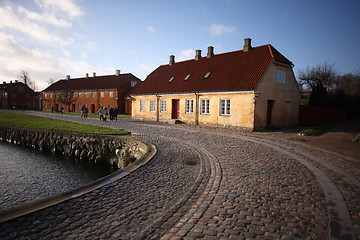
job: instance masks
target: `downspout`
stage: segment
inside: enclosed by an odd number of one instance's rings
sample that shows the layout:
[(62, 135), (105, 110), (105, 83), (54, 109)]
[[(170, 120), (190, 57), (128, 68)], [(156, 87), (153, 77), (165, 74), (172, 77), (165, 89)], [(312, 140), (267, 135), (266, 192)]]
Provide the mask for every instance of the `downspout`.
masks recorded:
[(199, 125), (199, 94), (197, 93), (195, 93), (196, 99), (195, 105), (196, 103), (195, 110), (195, 125)]
[(156, 121), (159, 122), (159, 118), (160, 104), (160, 97), (157, 93), (156, 96), (157, 101), (156, 114)]

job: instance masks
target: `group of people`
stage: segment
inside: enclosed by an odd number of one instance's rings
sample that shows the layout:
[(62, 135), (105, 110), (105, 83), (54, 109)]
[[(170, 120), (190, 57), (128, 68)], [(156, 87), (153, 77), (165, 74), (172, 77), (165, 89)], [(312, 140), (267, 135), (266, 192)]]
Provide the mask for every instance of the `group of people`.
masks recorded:
[(110, 121), (115, 120), (117, 121), (118, 110), (117, 107), (113, 108), (112, 105), (109, 110), (105, 107), (101, 106), (98, 112), (99, 112), (99, 117), (101, 122), (101, 120), (106, 121), (107, 119), (108, 114), (110, 118)]
[(88, 115), (88, 109), (85, 104), (81, 109), (81, 118), (86, 118)]

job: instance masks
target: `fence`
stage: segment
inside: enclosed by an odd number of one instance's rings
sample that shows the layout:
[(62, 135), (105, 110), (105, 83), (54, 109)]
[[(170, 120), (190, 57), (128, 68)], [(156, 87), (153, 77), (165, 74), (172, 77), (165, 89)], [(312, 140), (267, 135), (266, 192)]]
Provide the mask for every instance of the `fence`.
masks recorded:
[(299, 125), (304, 126), (315, 126), (322, 125), (333, 122), (342, 122), (346, 120), (346, 111), (345, 107), (333, 107), (311, 106), (304, 106), (300, 105), (299, 108)]

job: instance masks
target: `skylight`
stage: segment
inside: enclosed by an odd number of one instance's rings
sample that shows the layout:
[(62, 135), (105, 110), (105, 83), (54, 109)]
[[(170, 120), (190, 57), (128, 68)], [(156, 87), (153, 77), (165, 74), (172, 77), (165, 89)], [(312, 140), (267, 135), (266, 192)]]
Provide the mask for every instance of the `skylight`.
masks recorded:
[(188, 80), (190, 78), (190, 74), (189, 74), (185, 77), (184, 81)]
[(174, 79), (174, 77), (171, 77), (169, 81), (169, 83), (173, 81)]
[(205, 76), (204, 75), (204, 79), (206, 79), (210, 76), (211, 72), (207, 72)]

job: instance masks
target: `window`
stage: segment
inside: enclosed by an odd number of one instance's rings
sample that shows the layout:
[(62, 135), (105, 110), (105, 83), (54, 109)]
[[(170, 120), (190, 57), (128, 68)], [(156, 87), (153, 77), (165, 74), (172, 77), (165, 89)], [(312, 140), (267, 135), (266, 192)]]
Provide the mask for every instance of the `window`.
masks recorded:
[(80, 111), (82, 107), (81, 104), (78, 104), (78, 108)]
[(210, 103), (209, 105), (210, 101), (209, 99), (201, 99), (201, 114), (209, 114), (209, 109)]
[(74, 91), (72, 94), (73, 99), (74, 98), (76, 97), (76, 93)]
[(100, 92), (100, 97), (104, 97), (104, 92)]
[(59, 93), (56, 93), (56, 98), (59, 98)]
[(190, 99), (186, 99), (186, 103), (185, 112), (188, 113), (193, 113), (193, 104), (194, 100)]
[(45, 108), (47, 108), (47, 103), (45, 103)]
[(174, 77), (171, 77), (169, 81), (169, 83), (173, 81), (174, 79)]
[(89, 97), (88, 96), (88, 92), (85, 92), (85, 98)]
[(109, 97), (111, 97), (112, 99), (113, 95), (113, 91), (110, 91), (109, 93)]
[(24, 87), (23, 86), (19, 86), (18, 88), (19, 92), (20, 92), (24, 91)]
[(91, 95), (92, 98), (96, 97), (95, 96), (95, 92), (92, 92)]
[(50, 98), (53, 98), (53, 94), (51, 92), (50, 94)]
[(44, 97), (47, 98), (47, 93), (46, 94), (45, 92)]
[(136, 87), (134, 86), (138, 83), (135, 81), (131, 81), (131, 87)]
[(160, 112), (166, 112), (166, 100), (161, 100), (160, 103)]
[(16, 98), (16, 93), (12, 93), (11, 96), (11, 98)]
[(26, 94), (26, 99), (30, 99), (30, 94)]
[(276, 82), (281, 84), (285, 84), (286, 78), (286, 72), (283, 70), (278, 69), (276, 72)]
[(210, 76), (211, 72), (207, 72), (204, 77), (204, 79), (206, 79)]
[(78, 94), (79, 98), (82, 97), (82, 92), (79, 92)]
[(190, 74), (189, 74), (185, 77), (184, 81), (186, 81), (190, 78)]
[(156, 101), (154, 100), (150, 100), (150, 112), (155, 112), (156, 110)]
[(220, 115), (230, 115), (230, 99), (221, 99), (220, 102)]
[(140, 100), (140, 112), (145, 112), (145, 100)]

